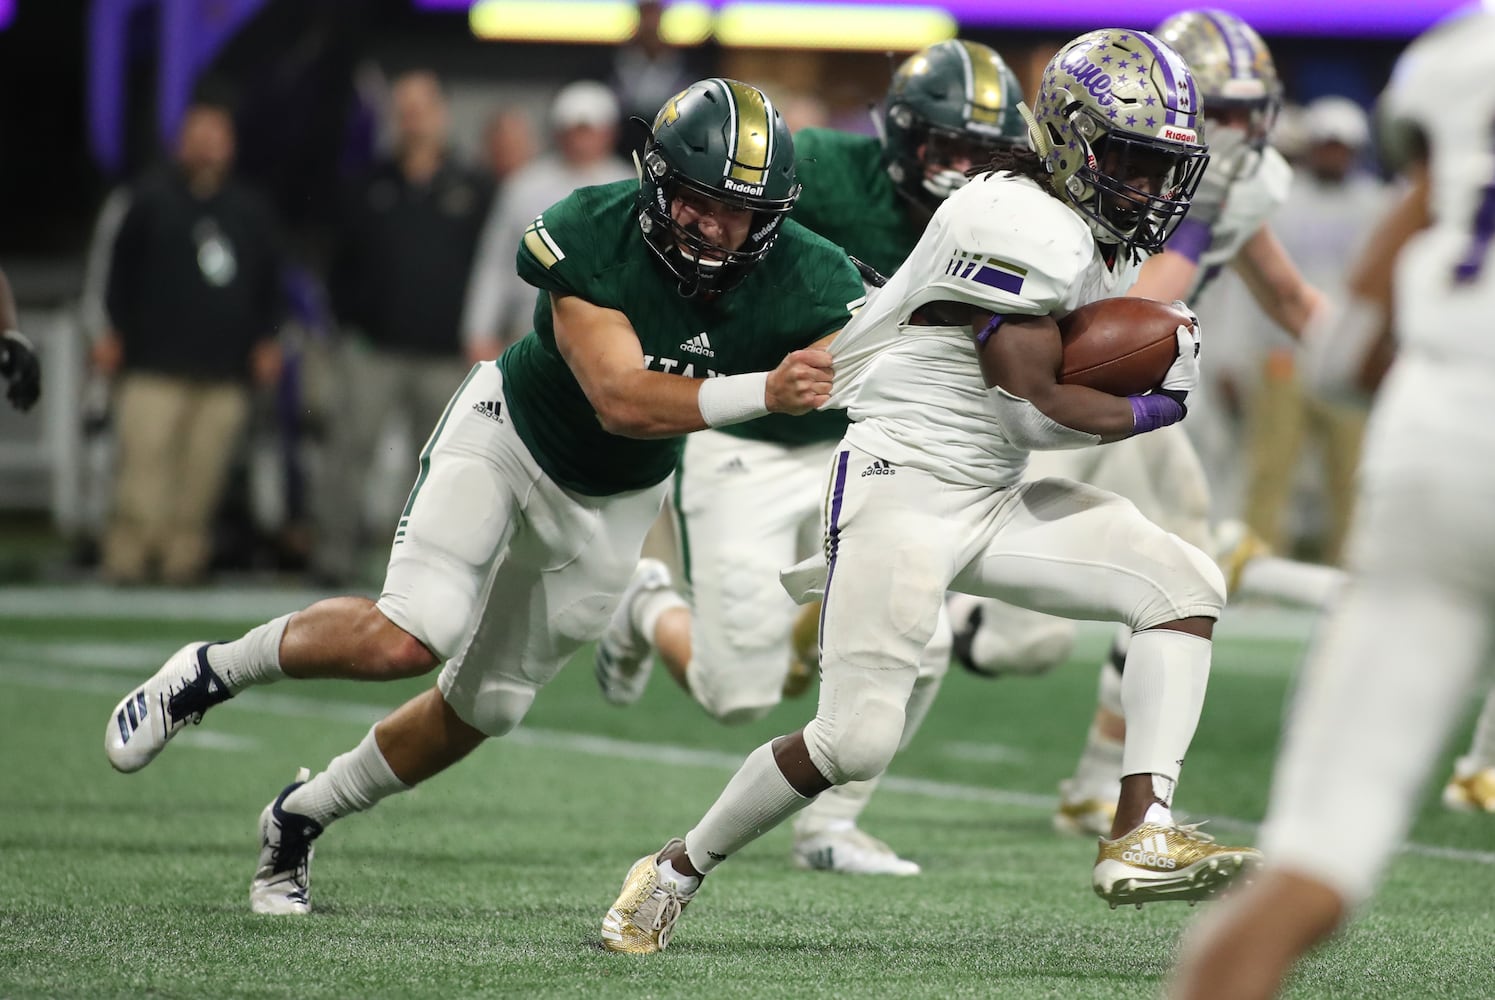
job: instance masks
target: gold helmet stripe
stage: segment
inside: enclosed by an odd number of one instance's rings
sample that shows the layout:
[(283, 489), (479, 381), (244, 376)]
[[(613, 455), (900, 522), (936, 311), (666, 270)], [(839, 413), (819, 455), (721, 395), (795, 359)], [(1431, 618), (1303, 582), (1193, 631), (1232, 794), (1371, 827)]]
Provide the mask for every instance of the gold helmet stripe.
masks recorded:
[(965, 115), (968, 120), (997, 127), (1001, 126), (1001, 119), (1004, 106), (1001, 78), (996, 63), (986, 52), (984, 47), (960, 39), (957, 46), (964, 68), (967, 101)]
[(766, 185), (774, 151), (773, 107), (767, 97), (756, 88), (736, 81), (714, 80), (726, 96), (730, 114), (727, 131), (729, 144), (726, 177), (754, 185)]

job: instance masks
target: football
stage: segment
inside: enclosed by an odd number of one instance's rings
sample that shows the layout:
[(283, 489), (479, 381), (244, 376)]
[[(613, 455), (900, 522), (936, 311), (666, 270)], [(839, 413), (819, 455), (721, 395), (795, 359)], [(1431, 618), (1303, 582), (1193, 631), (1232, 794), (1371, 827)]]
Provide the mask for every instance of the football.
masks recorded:
[(1144, 393), (1157, 387), (1177, 356), (1177, 326), (1190, 324), (1189, 315), (1177, 305), (1144, 298), (1114, 297), (1094, 301), (1072, 312), (1059, 323), (1063, 345), (1059, 383), (1082, 385), (1119, 396)]

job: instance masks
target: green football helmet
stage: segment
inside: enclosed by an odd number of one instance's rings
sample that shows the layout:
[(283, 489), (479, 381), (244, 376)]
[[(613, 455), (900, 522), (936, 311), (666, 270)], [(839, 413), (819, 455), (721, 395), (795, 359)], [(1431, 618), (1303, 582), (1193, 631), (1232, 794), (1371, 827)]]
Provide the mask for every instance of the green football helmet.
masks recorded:
[(1029, 123), (1033, 149), (1046, 166), (1054, 192), (1085, 219), (1099, 242), (1150, 253), (1158, 251), (1186, 213), (1210, 156), (1201, 134), (1202, 104), (1189, 67), (1175, 51), (1147, 33), (1111, 27), (1083, 34), (1062, 47), (1046, 66)]
[[(679, 282), (679, 292), (686, 297), (723, 292), (736, 286), (768, 254), (799, 194), (790, 130), (768, 97), (755, 87), (735, 80), (714, 78), (696, 82), (667, 101), (656, 117), (643, 151), (637, 202), (639, 224), (648, 245)], [(735, 249), (722, 248), (707, 240), (695, 226), (682, 226), (672, 218), (672, 202), (683, 189), (735, 208), (754, 212), (745, 244)]]
[[(1239, 18), (1223, 10), (1185, 10), (1166, 19), (1155, 31), (1156, 36), (1177, 51), (1189, 65), (1204, 101), (1213, 163), (1211, 174), (1227, 182), (1251, 174), (1256, 168), (1279, 109), (1282, 89), (1270, 51), (1255, 30)], [(1227, 124), (1222, 120), (1228, 115), (1241, 124)]]
[(981, 166), (1000, 148), (1027, 145), (1026, 129), (1017, 107), (1023, 98), (1019, 82), (997, 52), (985, 45), (963, 40), (948, 40), (929, 46), (909, 57), (897, 69), (886, 96), (883, 123), (884, 158), (889, 174), (901, 192), (932, 209), (967, 181), (963, 166)]

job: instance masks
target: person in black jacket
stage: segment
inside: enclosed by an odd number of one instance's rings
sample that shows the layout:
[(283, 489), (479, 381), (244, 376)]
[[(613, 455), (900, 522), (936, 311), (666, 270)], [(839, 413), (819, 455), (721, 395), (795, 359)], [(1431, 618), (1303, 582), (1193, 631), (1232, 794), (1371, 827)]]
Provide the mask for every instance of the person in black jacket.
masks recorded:
[(247, 421), (252, 383), (271, 383), (278, 377), (280, 356), (276, 336), (281, 258), (270, 206), (231, 176), (235, 150), (235, 126), (227, 107), (198, 101), (185, 114), (171, 168), (146, 179), (137, 188), (114, 243), (106, 299), (110, 328), (94, 346), (95, 365), (116, 379), (114, 406), (119, 450), (113, 512), (104, 542), (103, 574), (114, 583), (139, 583), (155, 577), (174, 585), (195, 582), (203, 576), (211, 556), (209, 528)]
[(448, 147), (448, 110), (439, 79), (428, 71), (410, 71), (396, 78), (391, 86), (394, 150), (347, 189), (328, 283), (340, 330), (327, 406), (328, 447), (317, 479), (313, 504), (318, 534), (312, 567), (324, 583), (345, 582), (358, 576), (362, 552), (365, 484), (387, 416), (393, 411), (407, 415), (412, 434), (421, 442), (435, 425), (468, 368), (462, 349), (461, 318), (467, 281), (492, 194), (491, 179), (457, 162)]

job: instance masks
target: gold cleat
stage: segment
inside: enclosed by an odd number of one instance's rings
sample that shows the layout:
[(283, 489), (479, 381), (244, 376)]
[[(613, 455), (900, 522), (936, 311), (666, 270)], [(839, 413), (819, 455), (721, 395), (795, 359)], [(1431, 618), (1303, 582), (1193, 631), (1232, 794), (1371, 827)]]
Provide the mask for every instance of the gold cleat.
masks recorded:
[(1495, 813), (1495, 767), (1488, 767), (1475, 770), (1466, 770), (1461, 767), (1451, 776), (1442, 793), (1442, 801), (1446, 808), (1462, 812)]
[(1221, 523), (1215, 531), (1216, 561), (1226, 579), (1228, 595), (1234, 594), (1239, 588), (1245, 567), (1254, 559), (1272, 554), (1270, 545), (1243, 522), (1232, 520)]
[(822, 602), (816, 601), (802, 607), (791, 632), (791, 652), (788, 671), (781, 692), (783, 698), (796, 698), (806, 694), (818, 671), (819, 663), (819, 620)]
[(1095, 892), (1112, 906), (1168, 901), (1196, 901), (1216, 896), (1239, 876), (1253, 869), (1261, 860), (1262, 854), (1254, 848), (1221, 846), (1197, 828), (1199, 824), (1166, 826), (1147, 822), (1115, 840), (1101, 839), (1092, 881)]
[(668, 946), (676, 921), (695, 893), (688, 894), (660, 882), (657, 861), (662, 854), (683, 841), (677, 838), (667, 843), (658, 853), (647, 855), (635, 862), (627, 874), (621, 893), (606, 915), (602, 925), (602, 943), (605, 950), (635, 954), (652, 954), (662, 951)]
[(1057, 832), (1068, 835), (1107, 837), (1110, 832), (1116, 815), (1116, 800), (1112, 798), (1069, 798), (1061, 794), (1058, 806), (1052, 818), (1053, 827)]

